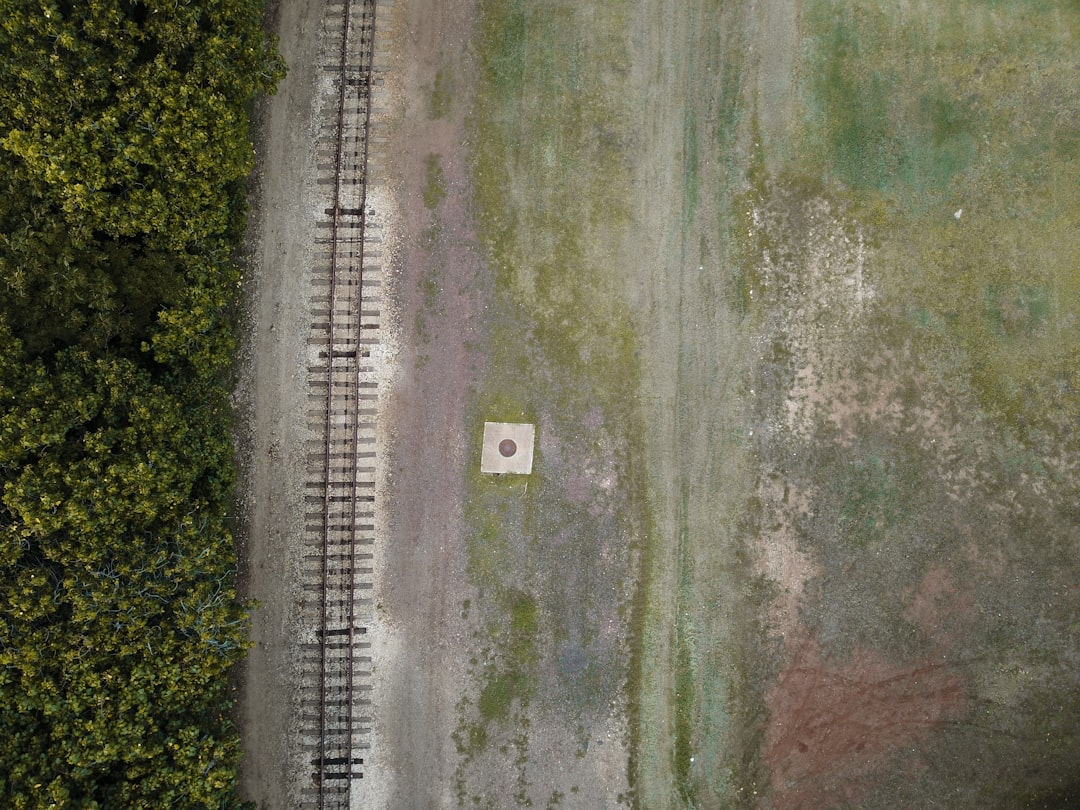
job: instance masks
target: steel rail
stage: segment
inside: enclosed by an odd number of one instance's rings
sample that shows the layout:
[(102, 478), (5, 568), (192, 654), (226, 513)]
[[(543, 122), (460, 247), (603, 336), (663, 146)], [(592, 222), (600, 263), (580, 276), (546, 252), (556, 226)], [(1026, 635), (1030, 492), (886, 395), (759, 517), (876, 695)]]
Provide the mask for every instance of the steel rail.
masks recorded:
[[(357, 539), (356, 498), (359, 470), (359, 446), (361, 371), (360, 359), (364, 354), (361, 342), (363, 331), (363, 303), (364, 261), (366, 230), (367, 178), (371, 117), (371, 99), (376, 0), (364, 0), (364, 22), (361, 37), (367, 36), (369, 41), (361, 44), (360, 52), (365, 61), (359, 67), (362, 82), (360, 91), (365, 97), (363, 113), (364, 119), (360, 129), (361, 153), (359, 162), (360, 182), (358, 237), (355, 241), (359, 248), (356, 258), (355, 332), (356, 340), (356, 361), (354, 365), (354, 406), (357, 411), (352, 423), (352, 488), (349, 551), (348, 627), (348, 650), (346, 670), (347, 716), (347, 767), (351, 777), (353, 765), (353, 722), (356, 633), (355, 609), (356, 603), (356, 553)], [(335, 224), (340, 214), (337, 188), (335, 188)], [(341, 78), (344, 85), (344, 70)]]
[(332, 498), (332, 464), (334, 381), (334, 346), (336, 334), (335, 328), (338, 290), (338, 238), (344, 128), (345, 95), (349, 36), (351, 25), (351, 0), (344, 0), (344, 14), (339, 55), (340, 62), (338, 104), (335, 135), (333, 204), (331, 214), (330, 262), (329, 270), (330, 280), (327, 343), (327, 381), (324, 454), (325, 483), (323, 503), (319, 641), (320, 651), (319, 702), (318, 706), (319, 724), (317, 786), (319, 807), (324, 808), (326, 803), (327, 705), (327, 642), (328, 608), (327, 604), (329, 577), (330, 518)]
[[(325, 433), (323, 465), (325, 480), (322, 509), (318, 713), (319, 727), (317, 773), (318, 807), (328, 807), (327, 779), (329, 765), (343, 765), (347, 807), (348, 785), (354, 774), (354, 734), (353, 723), (356, 637), (357, 495), (359, 487), (360, 365), (363, 306), (363, 284), (368, 147), (371, 118), (371, 94), (374, 38), (375, 0), (362, 0), (363, 20), (359, 52), (362, 63), (351, 66), (353, 0), (343, 0), (343, 21), (339, 52), (338, 90), (334, 156), (334, 182), (330, 224), (329, 299), (326, 384)], [(343, 690), (344, 725), (339, 734), (344, 734), (343, 756), (329, 757), (328, 753), (334, 747), (328, 737), (328, 719), (331, 670), (329, 640), (331, 636), (329, 601), (334, 598), (331, 567), (331, 523), (335, 491), (333, 469), (335, 442), (335, 346), (339, 336), (337, 310), (343, 297), (354, 310), (351, 385), (345, 386), (345, 408), (354, 410), (345, 432), (349, 434), (341, 455), (351, 467), (351, 475), (343, 483), (348, 504), (341, 518), (347, 518), (347, 590), (343, 595), (347, 641)], [(351, 137), (359, 140), (359, 154), (353, 153), (353, 168), (359, 168), (359, 178), (350, 178), (351, 185), (359, 187), (358, 223), (349, 238), (355, 276), (351, 298), (342, 294), (340, 229), (346, 150), (350, 132), (345, 128), (349, 84), (359, 87), (363, 121)], [(350, 84), (350, 68), (357, 68), (360, 81)]]

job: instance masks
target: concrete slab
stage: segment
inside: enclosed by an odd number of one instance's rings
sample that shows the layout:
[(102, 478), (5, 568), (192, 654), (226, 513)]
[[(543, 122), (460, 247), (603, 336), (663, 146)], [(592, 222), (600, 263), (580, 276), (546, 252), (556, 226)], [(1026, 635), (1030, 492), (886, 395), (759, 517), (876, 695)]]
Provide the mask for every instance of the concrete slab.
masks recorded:
[(485, 422), (481, 466), (481, 472), (497, 474), (531, 474), (533, 460), (535, 429), (535, 425), (524, 423), (509, 423)]

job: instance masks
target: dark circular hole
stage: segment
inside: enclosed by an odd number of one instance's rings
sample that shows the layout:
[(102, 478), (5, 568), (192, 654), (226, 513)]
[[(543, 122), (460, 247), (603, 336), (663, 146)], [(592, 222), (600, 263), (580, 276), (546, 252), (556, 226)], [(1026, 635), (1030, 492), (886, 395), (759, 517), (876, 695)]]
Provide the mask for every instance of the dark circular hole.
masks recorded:
[(511, 439), (507, 438), (502, 440), (499, 444), (499, 453), (504, 457), (508, 458), (513, 456), (517, 450), (517, 444)]

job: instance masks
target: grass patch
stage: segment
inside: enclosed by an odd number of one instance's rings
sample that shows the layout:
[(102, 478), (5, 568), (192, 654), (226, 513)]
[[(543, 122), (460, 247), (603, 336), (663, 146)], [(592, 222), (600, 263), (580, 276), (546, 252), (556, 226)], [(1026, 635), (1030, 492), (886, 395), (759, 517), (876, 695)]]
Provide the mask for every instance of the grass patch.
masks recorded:
[(891, 300), (901, 301), (946, 332), (969, 355), (968, 376), (985, 410), (1023, 434), (1044, 428), (1050, 412), (1064, 408), (1071, 420), (1080, 416), (1068, 391), (1077, 389), (1080, 324), (1070, 313), (1080, 312), (1080, 246), (1070, 225), (1080, 216), (1080, 190), (1073, 179), (1080, 174), (1075, 117), (1064, 112), (1080, 108), (1080, 88), (1065, 77), (1079, 68), (1080, 13), (1067, 2), (957, 3), (917, 12), (846, 1), (812, 3), (807, 12), (802, 124), (803, 170), (844, 184), (855, 197), (880, 200), (888, 211), (888, 226), (877, 231), (883, 257), (878, 285)]
[(437, 70), (428, 100), (428, 118), (433, 119), (442, 119), (449, 115), (453, 106), (453, 78), (449, 69), (444, 67)]
[[(1044, 768), (1070, 768), (1076, 745), (1042, 748), (1047, 726), (1063, 716), (1050, 684), (1067, 682), (1076, 602), (1062, 591), (1076, 564), (1074, 507), (1080, 487), (1068, 461), (1078, 447), (1074, 426), (1080, 418), (1080, 243), (1074, 227), (1080, 216), (1075, 116), (1080, 89), (1065, 77), (1080, 67), (1080, 8), (1067, 1), (894, 5), (848, 0), (818, 0), (803, 6), (798, 123), (783, 151), (793, 156), (783, 172), (754, 186), (745, 202), (777, 213), (768, 233), (755, 233), (750, 211), (735, 231), (746, 311), (781, 342), (761, 358), (759, 379), (780, 395), (759, 405), (762, 421), (782, 424), (794, 374), (812, 363), (820, 397), (805, 444), (780, 436), (763, 445), (761, 459), (791, 491), (812, 493), (811, 507), (784, 526), (818, 565), (798, 617), (837, 661), (862, 648), (897, 664), (936, 657), (964, 678), (972, 715), (935, 733), (922, 760), (934, 764), (899, 793), (867, 795), (866, 804), (916, 804), (954, 789), (973, 805), (1005, 782), (1017, 797), (1040, 794)], [(827, 201), (866, 241), (863, 278), (874, 296), (846, 333), (799, 333), (810, 352), (790, 340), (791, 313), (804, 300), (748, 296), (760, 287), (766, 255), (798, 274), (827, 265), (806, 260), (821, 235), (799, 224), (797, 200)], [(1057, 740), (1078, 739), (1074, 718), (1053, 729)], [(948, 585), (927, 596), (933, 581)]]
[(516, 694), (521, 693), (523, 685), (518, 674), (511, 672), (496, 675), (489, 680), (481, 692), (478, 702), (478, 707), (484, 722), (500, 721), (509, 718), (511, 704)]
[(695, 799), (691, 773), (697, 724), (695, 715), (698, 704), (699, 681), (693, 658), (695, 648), (694, 623), (702, 617), (690, 616), (694, 595), (693, 581), (695, 572), (691, 563), (688, 546), (689, 540), (688, 489), (684, 484), (679, 509), (679, 532), (678, 536), (680, 569), (675, 634), (674, 689), (674, 726), (673, 769), (678, 795), (688, 805)]
[(426, 180), (422, 195), (425, 206), (430, 210), (434, 210), (446, 197), (445, 179), (440, 154), (430, 154), (425, 158)]
[(877, 455), (871, 454), (850, 463), (841, 480), (841, 487), (843, 502), (839, 513), (838, 529), (843, 537), (857, 544), (863, 545), (873, 542), (875, 538), (881, 538), (902, 519), (906, 509), (902, 482), (894, 465)]

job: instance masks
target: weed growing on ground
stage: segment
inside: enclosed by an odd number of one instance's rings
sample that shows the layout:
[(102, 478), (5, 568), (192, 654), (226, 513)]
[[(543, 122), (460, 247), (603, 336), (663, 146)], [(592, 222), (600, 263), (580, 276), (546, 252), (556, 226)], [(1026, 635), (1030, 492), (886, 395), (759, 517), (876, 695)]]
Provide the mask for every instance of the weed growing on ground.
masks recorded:
[(432, 119), (441, 119), (447, 117), (453, 108), (453, 77), (451, 72), (448, 68), (444, 67), (437, 70), (428, 101), (428, 117)]
[[(1062, 689), (1073, 680), (1065, 662), (1076, 655), (1071, 618), (1078, 606), (1066, 583), (1078, 564), (1073, 511), (1080, 485), (1069, 457), (1078, 449), (1074, 426), (1080, 416), (1080, 241), (1070, 226), (1080, 215), (1075, 126), (1064, 111), (1080, 106), (1080, 91), (1063, 76), (1076, 68), (1080, 16), (1074, 4), (1058, 2), (887, 7), (871, 2), (819, 0), (804, 9), (799, 119), (783, 174), (756, 177), (736, 231), (743, 305), (774, 345), (761, 359), (758, 381), (762, 468), (787, 491), (804, 493), (808, 509), (790, 513), (786, 529), (815, 564), (797, 618), (839, 661), (869, 649), (897, 666), (909, 661), (940, 661), (966, 683), (967, 713), (928, 742), (930, 767), (917, 779), (893, 783), (885, 765), (878, 792), (863, 799), (869, 808), (897, 802), (917, 804), (925, 790), (958, 789), (973, 806), (985, 784), (1009, 782), (1010, 802), (1021, 803), (1050, 783), (1049, 772), (1075, 762), (1079, 737), (1074, 720), (1059, 724)], [(812, 291), (844, 260), (848, 243), (864, 246), (857, 280), (873, 293), (867, 303), (823, 307)], [(824, 206), (835, 213), (843, 239), (804, 214)], [(783, 508), (773, 503), (762, 517), (767, 527)], [(826, 255), (814, 249), (829, 238), (838, 246)], [(811, 322), (800, 316), (820, 310), (831, 317)], [(764, 295), (777, 278), (788, 286)], [(1041, 744), (1052, 725), (1053, 747)]]
[(425, 158), (426, 182), (423, 192), (423, 199), (426, 209), (435, 210), (446, 196), (445, 179), (440, 156), (436, 154), (430, 154)]
[[(509, 741), (518, 774), (512, 791), (517, 803), (549, 800), (550, 794), (534, 795), (526, 779), (531, 715), (538, 699), (546, 711), (567, 715), (569, 725), (588, 724), (618, 696), (626, 666), (625, 649), (600, 631), (622, 608), (644, 505), (634, 487), (632, 456), (641, 449), (634, 395), (637, 376), (636, 344), (629, 312), (610, 295), (609, 243), (626, 223), (622, 139), (626, 124), (599, 83), (610, 79), (626, 61), (622, 42), (604, 31), (618, 31), (626, 11), (614, 3), (585, 35), (578, 4), (565, 2), (538, 8), (524, 2), (483, 2), (478, 49), (481, 77), (472, 119), (474, 206), (496, 291), (489, 305), (490, 335), (482, 349), (487, 360), (470, 412), (476, 426), (485, 421), (532, 422), (539, 428), (533, 473), (527, 477), (482, 475), (473, 467), (467, 472), (468, 574), (482, 596), (471, 607), (475, 621), (484, 623), (497, 653), (479, 685), (475, 721), (489, 729), (489, 738)], [(479, 456), (480, 428), (470, 446)]]

